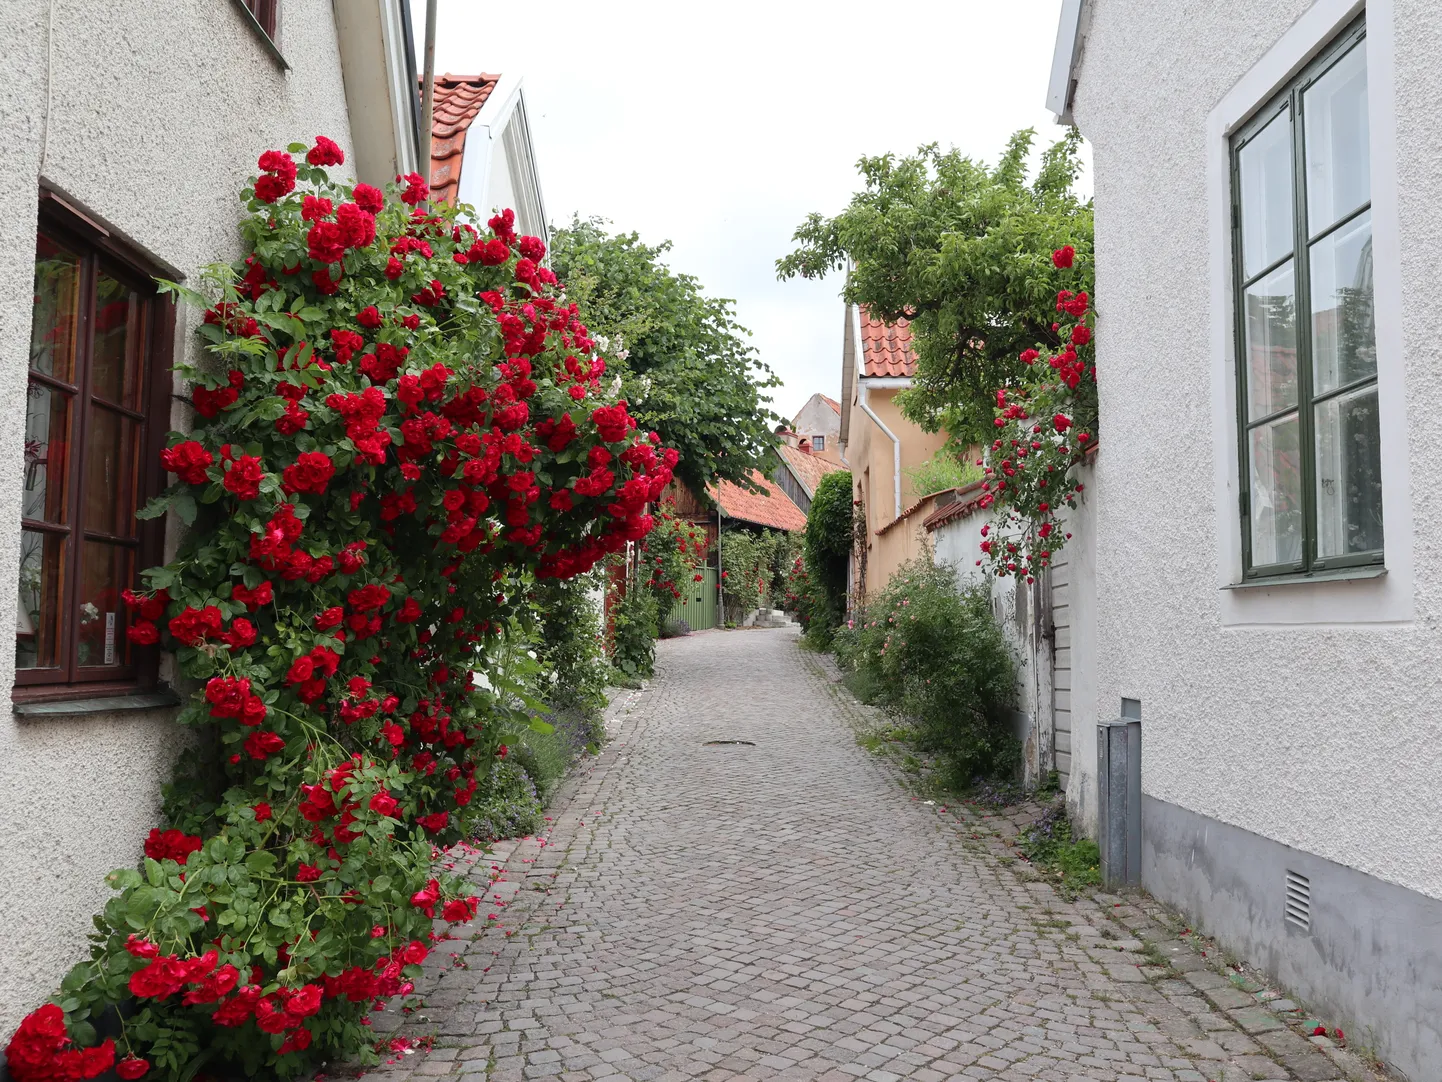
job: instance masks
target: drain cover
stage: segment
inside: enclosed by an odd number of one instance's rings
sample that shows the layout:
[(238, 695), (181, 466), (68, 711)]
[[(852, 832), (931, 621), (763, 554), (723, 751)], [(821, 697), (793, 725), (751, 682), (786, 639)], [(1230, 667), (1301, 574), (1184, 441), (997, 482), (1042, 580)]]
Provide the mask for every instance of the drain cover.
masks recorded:
[(705, 741), (703, 746), (741, 745), (746, 746), (756, 746), (754, 741), (735, 739), (718, 739)]

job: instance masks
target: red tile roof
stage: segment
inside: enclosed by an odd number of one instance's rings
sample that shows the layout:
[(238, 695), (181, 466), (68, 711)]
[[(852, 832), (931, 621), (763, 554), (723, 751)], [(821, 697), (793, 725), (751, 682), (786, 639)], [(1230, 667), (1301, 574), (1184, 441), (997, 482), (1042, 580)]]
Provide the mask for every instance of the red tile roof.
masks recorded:
[(765, 491), (752, 492), (729, 482), (720, 482), (719, 491), (717, 486), (708, 486), (708, 492), (719, 504), (724, 516), (763, 526), (790, 531), (800, 531), (806, 527), (806, 517), (780, 487), (754, 469), (749, 476), (750, 482)]
[(832, 472), (845, 471), (846, 467), (789, 445), (781, 444), (776, 450), (808, 496), (813, 496), (822, 477)]
[(430, 183), (433, 198), (453, 205), (457, 199), (466, 137), (469, 127), (496, 85), (499, 75), (483, 74), (472, 76), (447, 74), (436, 77), (434, 89)]
[(822, 400), (829, 406), (839, 415), (841, 411), (841, 408), (839, 402), (825, 395), (821, 395)]
[(867, 378), (888, 377), (913, 377), (916, 371), (916, 358), (911, 346), (911, 336), (908, 320), (902, 319), (893, 324), (887, 324), (875, 319), (863, 308), (860, 312), (860, 322), (863, 366), (862, 376)]

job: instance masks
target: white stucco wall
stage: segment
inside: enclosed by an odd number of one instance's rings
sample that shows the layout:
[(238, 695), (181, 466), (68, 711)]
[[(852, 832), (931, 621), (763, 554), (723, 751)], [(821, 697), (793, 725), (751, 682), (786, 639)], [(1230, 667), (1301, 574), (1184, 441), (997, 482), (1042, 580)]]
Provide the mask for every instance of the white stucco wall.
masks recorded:
[(792, 426), (798, 437), (810, 439), (817, 435), (823, 435), (826, 439), (825, 453), (834, 453), (840, 429), (840, 414), (818, 394), (813, 394), (792, 420)]
[[(330, 0), (285, 0), (278, 37), (292, 68), (283, 72), (232, 3), (217, 0), (53, 0), (7, 0), (0, 8), (5, 74), (0, 93), (0, 314), (0, 641), (13, 641), (17, 603), (18, 533), (38, 181), (43, 177), (132, 241), (190, 277), (205, 263), (237, 257), (238, 191), (263, 150), (327, 133), (348, 149), (350, 137)], [(81, 719), (20, 721), (5, 711), (0, 723), (0, 1040), (49, 993), (84, 949), (90, 918), (108, 896), (102, 876), (139, 858), (143, 836), (155, 823), (160, 787), (184, 738), (164, 713), (89, 716)], [(14, 652), (0, 650), (0, 687), (13, 684)], [(192, 349), (185, 318), (177, 334)]]
[[(1437, 439), (1439, 342), (1435, 330), (1436, 253), (1442, 249), (1442, 93), (1434, 61), (1442, 47), (1442, 9), (1430, 0), (1377, 0), (1369, 6), (1369, 64), (1395, 53), (1396, 182), (1401, 254), (1388, 256), (1378, 224), (1378, 309), (1386, 273), (1400, 277), (1400, 292), (1382, 333), (1397, 335), (1398, 389), (1411, 501), (1386, 526), (1391, 579), (1340, 587), (1290, 586), (1238, 601), (1218, 584), (1224, 578), (1221, 538), (1235, 530), (1236, 503), (1215, 494), (1213, 460), (1234, 432), (1217, 410), (1209, 348), (1213, 329), (1229, 315), (1211, 297), (1206, 121), (1217, 104), (1312, 5), (1305, 1), (1092, 0), (1073, 114), (1094, 149), (1099, 367), (1105, 450), (1097, 464), (1097, 710), (1115, 715), (1123, 695), (1143, 701), (1143, 788), (1151, 795), (1436, 898), (1442, 898), (1442, 714), (1436, 707), (1442, 692), (1442, 534), (1432, 528), (1431, 486), (1442, 480), (1442, 442)], [(1372, 69), (1374, 205), (1380, 210), (1377, 106), (1386, 107), (1387, 71)], [(1406, 492), (1406, 473), (1387, 478), (1392, 493)], [(1408, 606), (1386, 608), (1400, 584)], [(1369, 622), (1335, 617), (1349, 608)]]

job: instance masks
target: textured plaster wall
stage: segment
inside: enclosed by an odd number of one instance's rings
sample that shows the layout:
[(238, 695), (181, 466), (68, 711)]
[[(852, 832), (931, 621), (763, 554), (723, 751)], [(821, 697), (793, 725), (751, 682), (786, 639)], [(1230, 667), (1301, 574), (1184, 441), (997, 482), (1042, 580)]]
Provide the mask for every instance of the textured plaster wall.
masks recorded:
[(1097, 713), (1112, 716), (1124, 695), (1143, 703), (1143, 785), (1147, 794), (1430, 896), (1442, 899), (1442, 805), (1436, 783), (1442, 768), (1442, 671), (1436, 660), (1442, 649), (1442, 533), (1430, 527), (1432, 495), (1442, 476), (1442, 442), (1437, 439), (1439, 341), (1435, 332), (1435, 262), (1442, 245), (1442, 86), (1434, 62), (1442, 47), (1442, 8), (1427, 0), (1395, 0), (1396, 114), (1401, 233), (1402, 335), (1415, 538), (1414, 618), (1402, 624), (1222, 626), (1216, 516), (1237, 514), (1213, 497), (1214, 441), (1235, 438), (1213, 427), (1208, 339), (1211, 322), (1226, 316), (1210, 308), (1205, 120), (1220, 99), (1310, 5), (1302, 1), (1093, 0), (1074, 113), (1094, 152), (1102, 421), (1106, 447), (1097, 464)]
[(814, 453), (828, 461), (839, 463), (839, 453), (837, 449), (840, 427), (840, 415), (818, 395), (813, 395), (795, 416), (792, 422), (793, 429), (800, 438), (814, 439), (818, 434), (825, 438), (825, 449)]
[[(13, 639), (17, 599), (19, 502), (38, 183), (44, 179), (159, 259), (193, 278), (204, 263), (237, 257), (238, 192), (263, 149), (325, 133), (349, 148), (350, 137), (330, 0), (285, 0), (278, 37), (293, 69), (282, 71), (232, 4), (223, 0), (127, 0), (122, 5), (65, 0), (47, 0), (6, 0), (0, 7), (6, 78), (0, 81), (0, 304), (0, 596), (0, 642)], [(109, 897), (102, 876), (139, 858), (142, 839), (155, 820), (161, 786), (184, 739), (165, 712), (22, 721), (6, 712), (0, 719), (0, 1027), (0, 1039), (52, 990), (66, 969), (82, 955), (91, 916)], [(13, 654), (0, 651), (0, 687), (13, 684)], [(177, 334), (192, 349), (184, 316)]]

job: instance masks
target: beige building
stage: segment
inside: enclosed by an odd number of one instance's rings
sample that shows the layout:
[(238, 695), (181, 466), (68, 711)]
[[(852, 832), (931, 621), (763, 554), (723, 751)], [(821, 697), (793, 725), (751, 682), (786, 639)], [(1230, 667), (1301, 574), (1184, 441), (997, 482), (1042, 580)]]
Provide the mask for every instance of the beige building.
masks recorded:
[(792, 419), (791, 429), (798, 442), (807, 441), (811, 453), (828, 462), (840, 465), (841, 459), (838, 445), (841, 421), (841, 405), (835, 400), (818, 392), (812, 395)]
[(858, 546), (853, 556), (851, 593), (854, 602), (865, 602), (883, 588), (898, 566), (924, 551), (922, 520), (930, 506), (916, 507), (918, 499), (906, 472), (928, 462), (947, 441), (945, 432), (929, 433), (903, 416), (895, 399), (898, 392), (910, 386), (917, 367), (907, 321), (888, 325), (874, 319), (859, 307), (847, 306), (843, 350), (843, 399), (838, 436), (841, 463), (852, 472), (855, 496), (864, 509), (866, 543)]

